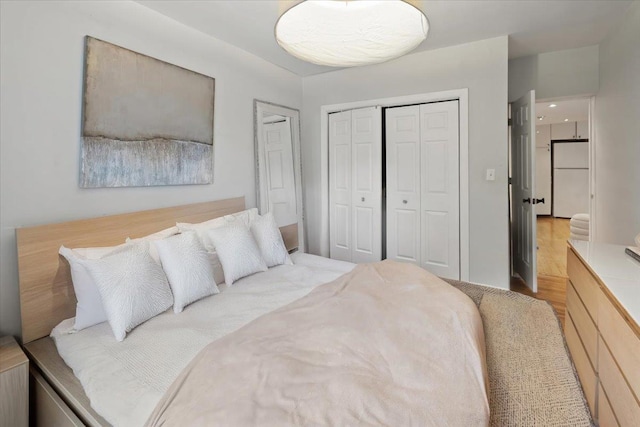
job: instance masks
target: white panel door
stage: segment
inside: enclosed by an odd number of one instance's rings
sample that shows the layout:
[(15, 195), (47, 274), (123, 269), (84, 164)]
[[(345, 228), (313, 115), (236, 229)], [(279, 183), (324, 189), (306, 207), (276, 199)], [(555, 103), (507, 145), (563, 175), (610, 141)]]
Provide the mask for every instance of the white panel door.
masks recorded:
[(459, 216), (459, 141), (458, 100), (420, 105), (420, 122), (421, 234), (421, 265), (429, 271), (439, 276), (454, 279), (460, 279)]
[(386, 133), (386, 205), (387, 259), (409, 262), (420, 265), (420, 246), (421, 224), (420, 213), (421, 205), (420, 182), (420, 110), (419, 106), (387, 108), (385, 113)]
[(347, 261), (351, 261), (352, 245), (352, 233), (351, 226), (352, 222), (351, 201), (352, 172), (351, 151), (351, 111), (329, 114), (329, 184), (330, 192), (329, 196), (330, 210), (330, 258)]
[(265, 163), (267, 186), (267, 204), (269, 208), (269, 212), (273, 212), (274, 216), (279, 227), (296, 223), (298, 221), (296, 201), (296, 192), (293, 165), (293, 160), (290, 119), (286, 118), (282, 121), (263, 125), (265, 148)]
[[(535, 169), (535, 92), (531, 91), (512, 104), (511, 152), (512, 158), (512, 248), (514, 272), (518, 274), (533, 292), (537, 292), (537, 268), (536, 215), (534, 207), (535, 187), (534, 173)], [(554, 129), (552, 124), (552, 139)]]
[(381, 254), (382, 165), (381, 108), (376, 107), (351, 110), (352, 116), (351, 126), (352, 134), (351, 144), (352, 212), (352, 262), (357, 263), (380, 261)]

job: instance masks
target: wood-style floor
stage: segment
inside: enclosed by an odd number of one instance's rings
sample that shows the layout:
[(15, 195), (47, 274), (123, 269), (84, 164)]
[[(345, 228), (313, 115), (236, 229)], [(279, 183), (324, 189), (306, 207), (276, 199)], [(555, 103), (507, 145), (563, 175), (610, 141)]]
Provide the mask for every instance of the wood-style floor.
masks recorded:
[(548, 217), (540, 217), (537, 221), (537, 240), (538, 250), (537, 254), (538, 282), (538, 292), (534, 295), (520, 278), (512, 278), (511, 285), (511, 290), (543, 300), (549, 301), (556, 311), (564, 327), (565, 302), (566, 298), (566, 281), (567, 277), (566, 262), (567, 240), (570, 234), (569, 225), (569, 219), (564, 219)]

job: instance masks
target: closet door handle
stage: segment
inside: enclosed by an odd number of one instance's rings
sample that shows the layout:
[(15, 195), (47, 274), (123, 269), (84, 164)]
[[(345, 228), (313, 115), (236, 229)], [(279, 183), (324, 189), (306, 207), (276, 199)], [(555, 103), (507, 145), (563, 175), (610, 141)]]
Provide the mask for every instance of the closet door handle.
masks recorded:
[(365, 200), (364, 196), (363, 198), (362, 196), (361, 201), (364, 202)]
[(408, 203), (407, 200), (403, 200), (402, 202), (403, 204), (407, 204)]

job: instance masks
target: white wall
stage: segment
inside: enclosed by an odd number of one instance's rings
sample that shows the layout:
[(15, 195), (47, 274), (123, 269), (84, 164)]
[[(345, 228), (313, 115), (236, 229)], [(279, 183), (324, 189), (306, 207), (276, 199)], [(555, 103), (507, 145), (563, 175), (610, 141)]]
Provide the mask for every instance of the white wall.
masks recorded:
[(536, 90), (536, 99), (551, 99), (586, 96), (594, 95), (598, 90), (598, 80), (599, 72), (598, 68), (599, 58), (598, 45), (579, 48), (545, 53), (509, 60), (509, 102), (513, 102), (531, 89)]
[[(133, 2), (46, 2), (0, 2), (0, 68), (1, 97), (0, 166), (1, 173), (0, 200), (0, 335), (8, 334), (19, 335), (20, 326), (17, 266), (14, 231), (16, 227), (63, 221), (244, 195), (248, 206), (255, 206), (253, 134), (253, 99), (257, 98), (299, 109), (301, 105), (301, 78), (244, 51), (200, 33)], [(78, 186), (84, 35), (89, 35), (216, 78), (214, 146), (214, 185), (110, 189), (80, 189)]]
[[(441, 49), (416, 53), (383, 64), (342, 70), (303, 78), (302, 150), (308, 245), (309, 252), (327, 255), (328, 248), (321, 245), (322, 236), (327, 233), (328, 225), (323, 219), (328, 208), (323, 201), (322, 182), (327, 176), (321, 170), (321, 157), (327, 154), (320, 151), (320, 106), (464, 88), (469, 88), (469, 168), (470, 202), (470, 281), (506, 288), (509, 286), (509, 263), (507, 177), (507, 36)], [(485, 181), (486, 168), (496, 168), (496, 180), (492, 182)]]
[(630, 7), (623, 20), (600, 45), (600, 89), (596, 97), (595, 109), (596, 149), (595, 182), (596, 240), (621, 244), (632, 244), (634, 237), (640, 230), (640, 2), (636, 1)]

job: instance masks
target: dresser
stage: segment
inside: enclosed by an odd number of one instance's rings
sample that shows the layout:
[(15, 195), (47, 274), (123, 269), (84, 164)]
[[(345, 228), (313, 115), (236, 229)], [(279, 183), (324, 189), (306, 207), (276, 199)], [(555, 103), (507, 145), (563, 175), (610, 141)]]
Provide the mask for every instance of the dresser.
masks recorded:
[(20, 347), (16, 342), (12, 336), (0, 337), (0, 427), (27, 427), (29, 419), (29, 392), (28, 388), (29, 374), (28, 360)]
[(567, 255), (567, 270), (568, 274), (565, 329), (566, 339), (590, 409), (594, 418), (602, 427), (613, 426), (640, 426), (640, 263), (625, 254), (623, 246), (582, 241), (570, 240)]

